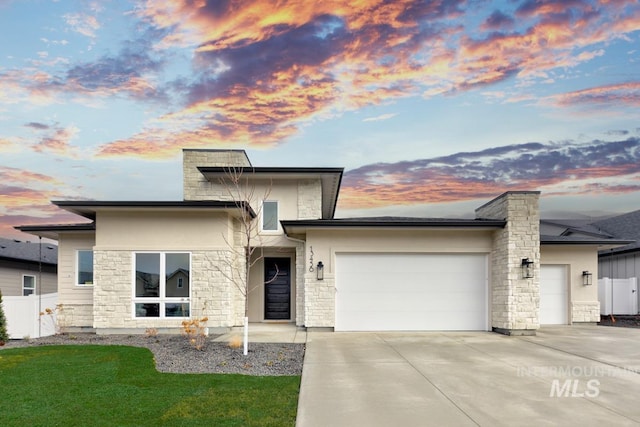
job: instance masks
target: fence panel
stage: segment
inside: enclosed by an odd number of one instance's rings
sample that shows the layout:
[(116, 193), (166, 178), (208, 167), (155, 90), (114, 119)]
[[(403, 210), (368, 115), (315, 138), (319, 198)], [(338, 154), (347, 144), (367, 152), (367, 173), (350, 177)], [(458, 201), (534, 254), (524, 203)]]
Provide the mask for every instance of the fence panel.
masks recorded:
[[(3, 306), (7, 322), (7, 331), (11, 339), (35, 338), (54, 335), (56, 331), (55, 325), (56, 321), (56, 312), (55, 310), (58, 298), (57, 292), (50, 294), (22, 296), (11, 296), (3, 297)], [(52, 309), (52, 314), (40, 316), (39, 312), (45, 312), (47, 308)]]

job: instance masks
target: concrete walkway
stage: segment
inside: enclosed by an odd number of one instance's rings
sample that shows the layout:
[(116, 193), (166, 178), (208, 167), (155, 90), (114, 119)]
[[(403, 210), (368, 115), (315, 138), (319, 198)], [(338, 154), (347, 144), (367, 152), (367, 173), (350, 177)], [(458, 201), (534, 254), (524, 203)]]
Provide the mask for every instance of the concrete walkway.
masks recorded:
[[(252, 343), (305, 343), (307, 339), (307, 331), (303, 328), (298, 328), (295, 324), (289, 323), (249, 323), (249, 338), (248, 342)], [(242, 337), (243, 331), (243, 327), (234, 327), (230, 332), (219, 336), (212, 340), (215, 342), (229, 342), (235, 336)]]
[(544, 328), (534, 337), (509, 337), (493, 333), (351, 333), (309, 332), (298, 409), (297, 426), (489, 426), (570, 425), (591, 426), (640, 424), (640, 329), (614, 328), (590, 326)]

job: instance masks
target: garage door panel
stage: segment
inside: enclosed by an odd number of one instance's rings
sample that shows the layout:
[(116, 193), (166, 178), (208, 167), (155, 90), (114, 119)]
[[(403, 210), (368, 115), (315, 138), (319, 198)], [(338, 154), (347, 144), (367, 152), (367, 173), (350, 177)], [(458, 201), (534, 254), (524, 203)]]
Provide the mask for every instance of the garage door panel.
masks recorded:
[(486, 269), (486, 255), (476, 254), (435, 255), (431, 254), (337, 254), (336, 259), (336, 330), (487, 330)]
[(569, 301), (567, 271), (566, 265), (542, 265), (540, 271), (540, 313), (539, 318), (540, 324), (568, 324), (568, 309)]

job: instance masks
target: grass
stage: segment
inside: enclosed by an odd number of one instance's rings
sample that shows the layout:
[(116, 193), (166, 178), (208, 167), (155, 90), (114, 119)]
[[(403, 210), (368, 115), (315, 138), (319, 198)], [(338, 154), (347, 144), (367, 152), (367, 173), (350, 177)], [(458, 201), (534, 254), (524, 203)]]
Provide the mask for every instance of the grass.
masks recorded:
[(224, 374), (169, 374), (156, 371), (152, 353), (147, 349), (122, 346), (79, 346), (74, 345), (8, 349), (0, 351), (0, 426), (38, 426), (53, 425), (76, 426), (200, 426), (286, 426), (295, 424), (300, 376), (264, 377)]

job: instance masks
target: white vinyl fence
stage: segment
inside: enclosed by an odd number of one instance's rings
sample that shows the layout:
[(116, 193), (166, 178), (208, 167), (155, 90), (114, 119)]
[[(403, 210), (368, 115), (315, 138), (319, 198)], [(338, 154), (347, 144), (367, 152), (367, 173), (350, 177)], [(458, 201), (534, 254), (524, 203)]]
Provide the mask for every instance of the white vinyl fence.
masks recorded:
[[(55, 325), (56, 321), (56, 306), (58, 298), (57, 292), (51, 294), (20, 296), (3, 296), (3, 306), (5, 315), (7, 322), (7, 328), (10, 339), (35, 338), (54, 335), (56, 331)], [(51, 314), (46, 314), (47, 307), (51, 310)], [(40, 312), (46, 313), (40, 317)]]
[(637, 277), (626, 279), (617, 279), (603, 278), (598, 281), (598, 291), (601, 310), (601, 315), (634, 315), (639, 313), (638, 309), (639, 305), (638, 286)]

